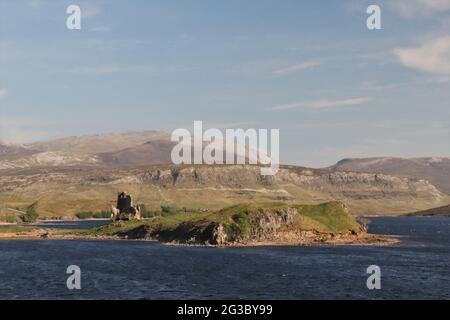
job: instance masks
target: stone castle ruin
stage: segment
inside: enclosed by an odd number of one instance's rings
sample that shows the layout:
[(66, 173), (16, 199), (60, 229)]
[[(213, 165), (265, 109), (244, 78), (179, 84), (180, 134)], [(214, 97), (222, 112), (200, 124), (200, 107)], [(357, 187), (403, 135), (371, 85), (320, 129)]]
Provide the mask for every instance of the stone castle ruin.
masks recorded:
[(133, 206), (133, 200), (131, 195), (125, 192), (118, 192), (117, 203), (115, 207), (113, 206), (111, 210), (111, 221), (123, 220), (127, 221), (128, 220), (141, 220), (141, 209), (139, 205)]

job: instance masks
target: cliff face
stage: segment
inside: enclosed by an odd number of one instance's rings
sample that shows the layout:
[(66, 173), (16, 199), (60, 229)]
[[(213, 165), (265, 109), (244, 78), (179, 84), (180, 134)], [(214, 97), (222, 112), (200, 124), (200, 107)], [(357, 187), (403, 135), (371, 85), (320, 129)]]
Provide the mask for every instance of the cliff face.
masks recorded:
[(416, 195), (421, 192), (438, 201), (443, 195), (435, 186), (424, 180), (409, 179), (380, 174), (345, 172), (323, 173), (319, 171), (282, 169), (274, 176), (260, 176), (258, 167), (244, 166), (204, 167), (191, 167), (149, 171), (136, 175), (137, 181), (144, 183), (152, 183), (167, 186), (179, 187), (195, 185), (205, 185), (221, 187), (263, 186), (267, 187), (288, 184), (294, 184), (315, 191), (346, 192), (354, 189), (374, 191), (376, 193), (377, 189), (386, 193), (400, 194), (405, 193)]
[(360, 172), (379, 173), (416, 179), (422, 179), (427, 180), (445, 193), (450, 194), (450, 158), (443, 157), (425, 158), (413, 158), (409, 159), (387, 157), (383, 158), (345, 159), (339, 162), (329, 170), (338, 171)]
[(0, 176), (0, 202), (5, 203), (14, 208), (23, 208), (37, 201), (36, 209), (44, 214), (53, 215), (65, 215), (83, 210), (95, 211), (108, 209), (118, 191), (125, 190), (135, 195), (137, 203), (144, 203), (147, 208), (157, 209), (162, 204), (172, 204), (180, 207), (218, 209), (238, 203), (249, 202), (280, 201), (286, 202), (318, 204), (326, 201), (341, 200), (346, 204), (352, 214), (402, 214), (450, 204), (450, 197), (425, 180), (396, 177), (382, 174), (346, 172), (330, 172), (326, 170), (314, 170), (296, 167), (282, 167), (276, 176), (261, 176), (259, 166), (184, 166), (156, 165), (147, 167), (127, 168), (77, 167), (35, 168), (4, 170)]
[[(223, 189), (230, 188), (249, 190), (253, 188), (259, 191), (278, 191), (280, 199), (289, 200), (295, 200), (297, 191), (303, 191), (305, 198), (320, 200), (340, 199), (348, 203), (353, 212), (357, 210), (359, 202), (367, 202), (398, 201), (402, 205), (410, 200), (412, 207), (424, 205), (428, 206), (449, 201), (449, 197), (438, 190), (435, 186), (424, 180), (395, 177), (389, 175), (369, 173), (341, 172), (335, 172), (331, 173), (318, 170), (311, 170), (305, 169), (301, 170), (286, 168), (280, 170), (276, 176), (260, 176), (258, 167), (235, 167), (191, 167), (180, 169), (172, 169), (149, 171), (138, 176), (138, 180), (144, 183), (150, 183), (170, 188), (206, 187)], [(388, 209), (391, 214), (403, 209), (393, 207)], [(377, 213), (369, 207), (367, 213)]]

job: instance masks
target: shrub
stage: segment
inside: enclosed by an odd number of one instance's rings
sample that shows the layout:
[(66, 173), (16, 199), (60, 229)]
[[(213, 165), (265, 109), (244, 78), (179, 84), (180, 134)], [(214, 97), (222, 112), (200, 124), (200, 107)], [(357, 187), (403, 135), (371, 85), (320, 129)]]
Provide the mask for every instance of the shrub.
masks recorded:
[(16, 223), (18, 221), (18, 217), (16, 215), (12, 214), (7, 214), (5, 215), (0, 217), (0, 220), (8, 223)]
[(28, 209), (26, 213), (21, 215), (20, 217), (23, 222), (26, 223), (31, 223), (36, 222), (39, 216), (37, 212), (33, 209)]
[(89, 211), (81, 211), (83, 212), (79, 212), (74, 215), (79, 219), (89, 219), (93, 217), (93, 213)]
[(111, 213), (108, 211), (99, 211), (101, 212), (97, 212), (93, 213), (92, 217), (98, 219), (110, 218), (111, 217)]
[(144, 211), (146, 212), (141, 212), (142, 219), (143, 218), (150, 218), (154, 217), (161, 216), (161, 212), (155, 211)]
[(172, 215), (177, 213), (181, 210), (174, 206), (165, 205), (161, 205), (161, 215), (164, 217)]
[(242, 234), (246, 235), (249, 229), (249, 220), (248, 215), (244, 212), (240, 212), (238, 213), (237, 213), (232, 216), (232, 220), (234, 221), (239, 228)]
[(147, 210), (146, 206), (143, 204), (140, 205), (141, 211), (141, 217), (144, 218), (150, 218), (158, 216), (161, 216), (161, 212), (157, 211), (155, 211)]

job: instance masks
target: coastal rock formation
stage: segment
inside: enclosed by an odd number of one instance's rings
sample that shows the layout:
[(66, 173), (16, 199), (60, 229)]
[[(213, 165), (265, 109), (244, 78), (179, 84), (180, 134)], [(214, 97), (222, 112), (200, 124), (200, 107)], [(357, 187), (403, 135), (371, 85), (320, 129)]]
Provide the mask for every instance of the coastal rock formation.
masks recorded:
[(116, 208), (114, 205), (111, 209), (111, 221), (122, 220), (141, 220), (141, 209), (139, 205), (133, 207), (133, 200), (131, 195), (125, 192), (118, 193)]

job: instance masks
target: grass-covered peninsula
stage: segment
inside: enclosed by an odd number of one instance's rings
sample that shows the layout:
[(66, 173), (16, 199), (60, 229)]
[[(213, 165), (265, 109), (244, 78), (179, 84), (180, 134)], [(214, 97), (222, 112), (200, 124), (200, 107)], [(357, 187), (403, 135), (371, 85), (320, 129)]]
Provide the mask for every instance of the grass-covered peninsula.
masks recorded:
[(234, 246), (272, 245), (301, 245), (317, 243), (343, 244), (356, 243), (384, 243), (390, 241), (379, 237), (368, 235), (364, 227), (350, 214), (341, 202), (329, 202), (319, 205), (298, 205), (275, 203), (242, 204), (233, 206), (214, 212), (182, 212), (167, 216), (160, 216), (144, 220), (120, 221), (98, 228), (79, 230), (65, 230), (30, 228), (21, 229), (16, 231), (13, 227), (0, 227), (0, 238), (28, 238), (33, 236), (54, 239), (65, 239), (69, 238), (84, 239), (137, 239), (158, 241), (163, 243), (191, 245)]

